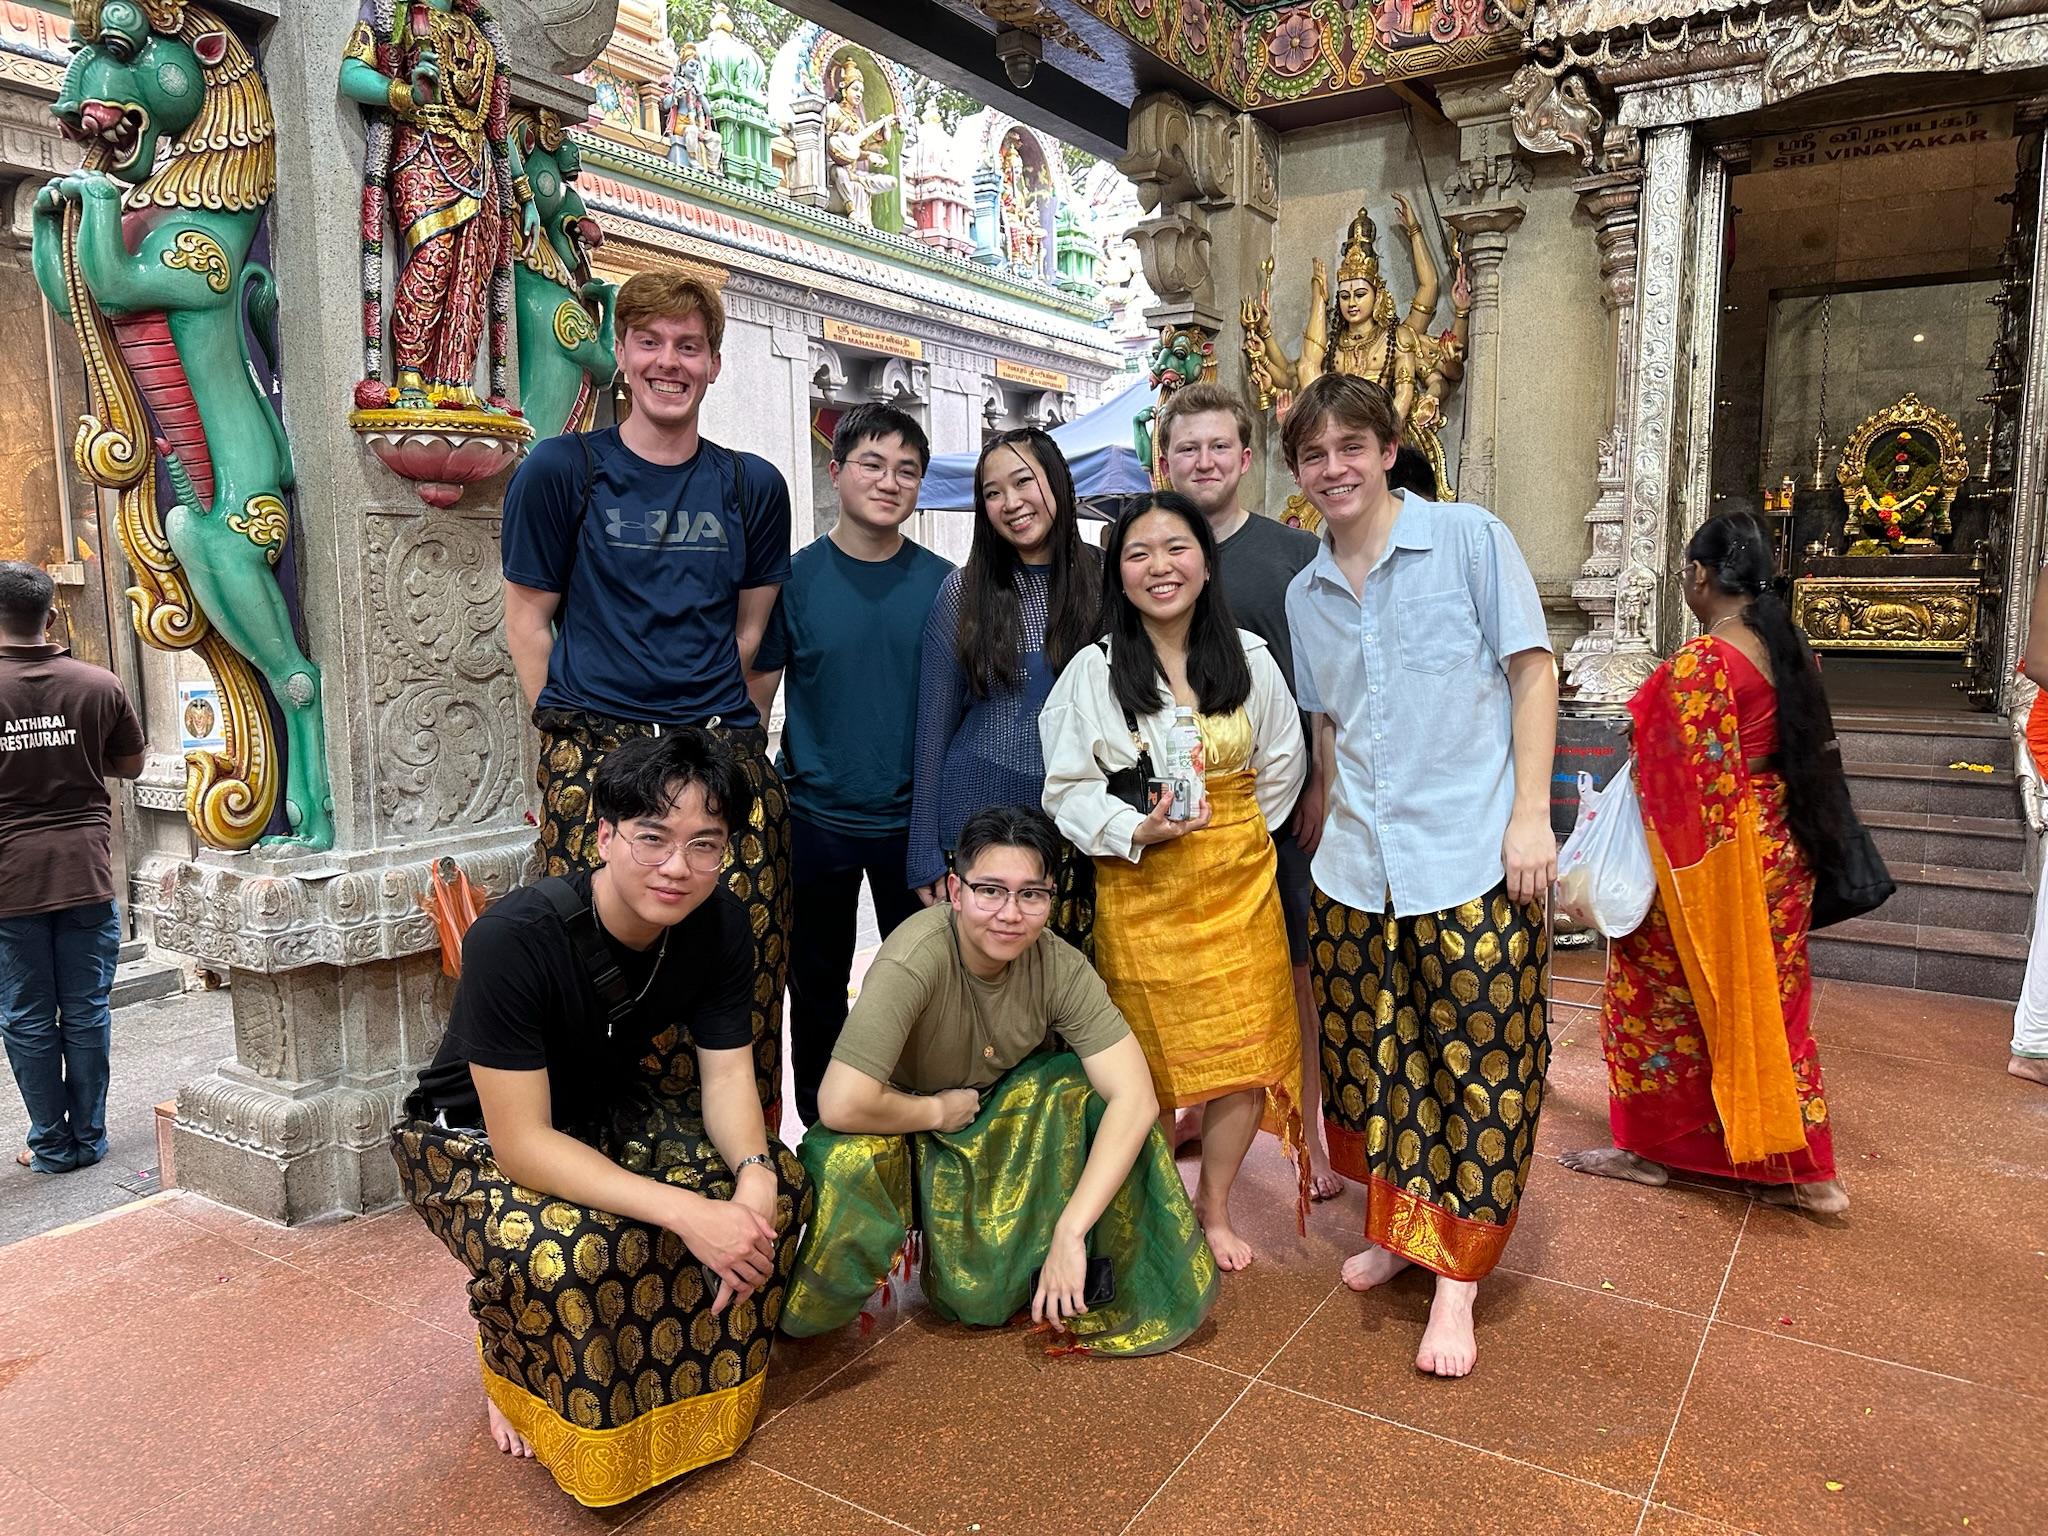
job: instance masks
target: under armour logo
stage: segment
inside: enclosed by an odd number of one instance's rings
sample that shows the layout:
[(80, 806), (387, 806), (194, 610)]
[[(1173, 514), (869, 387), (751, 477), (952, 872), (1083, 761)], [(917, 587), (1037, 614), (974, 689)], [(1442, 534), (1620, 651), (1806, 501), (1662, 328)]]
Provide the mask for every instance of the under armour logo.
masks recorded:
[(605, 509), (604, 522), (607, 541), (615, 545), (651, 549), (668, 548), (721, 553), (730, 547), (721, 518), (713, 511), (670, 510), (663, 508), (611, 508)]

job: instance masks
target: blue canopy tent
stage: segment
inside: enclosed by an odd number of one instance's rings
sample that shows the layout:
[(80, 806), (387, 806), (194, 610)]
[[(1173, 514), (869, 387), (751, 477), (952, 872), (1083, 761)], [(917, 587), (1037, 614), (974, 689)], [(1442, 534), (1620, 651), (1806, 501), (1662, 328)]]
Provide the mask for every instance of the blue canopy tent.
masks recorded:
[[(1153, 402), (1155, 390), (1141, 372), (1126, 387), (1074, 421), (1051, 429), (1050, 435), (1069, 462), (1084, 515), (1105, 518), (1113, 515), (1115, 499), (1151, 491), (1150, 473), (1139, 460), (1134, 439), (1134, 418)], [(973, 473), (978, 455), (961, 453), (934, 456), (927, 471), (919, 498), (920, 509), (974, 510), (976, 503)], [(1090, 505), (1099, 499), (1108, 502), (1106, 508)]]

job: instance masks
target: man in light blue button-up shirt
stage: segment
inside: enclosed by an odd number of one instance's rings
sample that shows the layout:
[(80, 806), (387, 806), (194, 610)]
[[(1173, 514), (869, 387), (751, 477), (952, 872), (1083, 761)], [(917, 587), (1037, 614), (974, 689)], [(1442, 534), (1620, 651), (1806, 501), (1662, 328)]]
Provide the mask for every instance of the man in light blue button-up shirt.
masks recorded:
[(1315, 749), (1330, 796), (1313, 867), (1311, 978), (1323, 1020), (1324, 1112), (1333, 1168), (1368, 1187), (1367, 1250), (1345, 1263), (1344, 1280), (1363, 1291), (1416, 1262), (1440, 1276), (1417, 1367), (1446, 1377), (1468, 1374), (1477, 1355), (1471, 1314), (1478, 1281), (1497, 1261), (1513, 1224), (1528, 1169), (1548, 1058), (1543, 996), (1549, 943), (1543, 904), (1556, 864), (1548, 801), (1557, 701), (1556, 674), (1536, 587), (1511, 533), (1486, 509), (1393, 491), (1386, 483), (1400, 437), (1388, 392), (1367, 380), (1326, 374), (1301, 393), (1283, 429), (1286, 460), (1324, 524), (1323, 548), (1287, 589), (1298, 703), (1316, 718)]

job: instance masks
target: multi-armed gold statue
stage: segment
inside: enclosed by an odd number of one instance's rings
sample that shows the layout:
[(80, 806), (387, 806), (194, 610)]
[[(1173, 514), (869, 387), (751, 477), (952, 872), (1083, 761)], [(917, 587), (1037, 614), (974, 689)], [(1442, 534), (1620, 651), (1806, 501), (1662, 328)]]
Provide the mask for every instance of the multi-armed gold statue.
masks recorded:
[(1472, 296), (1457, 234), (1448, 234), (1452, 271), (1453, 325), (1434, 337), (1428, 330), (1440, 297), (1440, 272), (1429, 243), (1406, 197), (1393, 197), (1415, 270), (1416, 288), (1405, 318), (1397, 321), (1395, 300), (1381, 272), (1373, 220), (1362, 207), (1347, 229), (1332, 295), (1326, 265), (1320, 257), (1312, 265), (1309, 309), (1299, 359), (1289, 359), (1271, 332), (1271, 258), (1262, 265), (1262, 291), (1241, 308), (1246, 364), (1261, 410), (1275, 406), (1283, 417), (1297, 391), (1328, 370), (1373, 380), (1389, 390), (1405, 438), (1426, 454), (1435, 469), (1440, 496), (1450, 494), (1440, 439), (1446, 399), (1463, 377)]

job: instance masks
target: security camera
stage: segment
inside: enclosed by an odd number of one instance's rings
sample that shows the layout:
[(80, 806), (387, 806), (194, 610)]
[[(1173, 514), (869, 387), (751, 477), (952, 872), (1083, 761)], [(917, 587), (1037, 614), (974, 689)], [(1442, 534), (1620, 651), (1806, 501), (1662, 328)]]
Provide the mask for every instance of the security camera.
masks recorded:
[(1042, 43), (1037, 35), (1015, 27), (1001, 27), (995, 36), (995, 51), (1012, 86), (1019, 90), (1029, 89), (1042, 57)]

